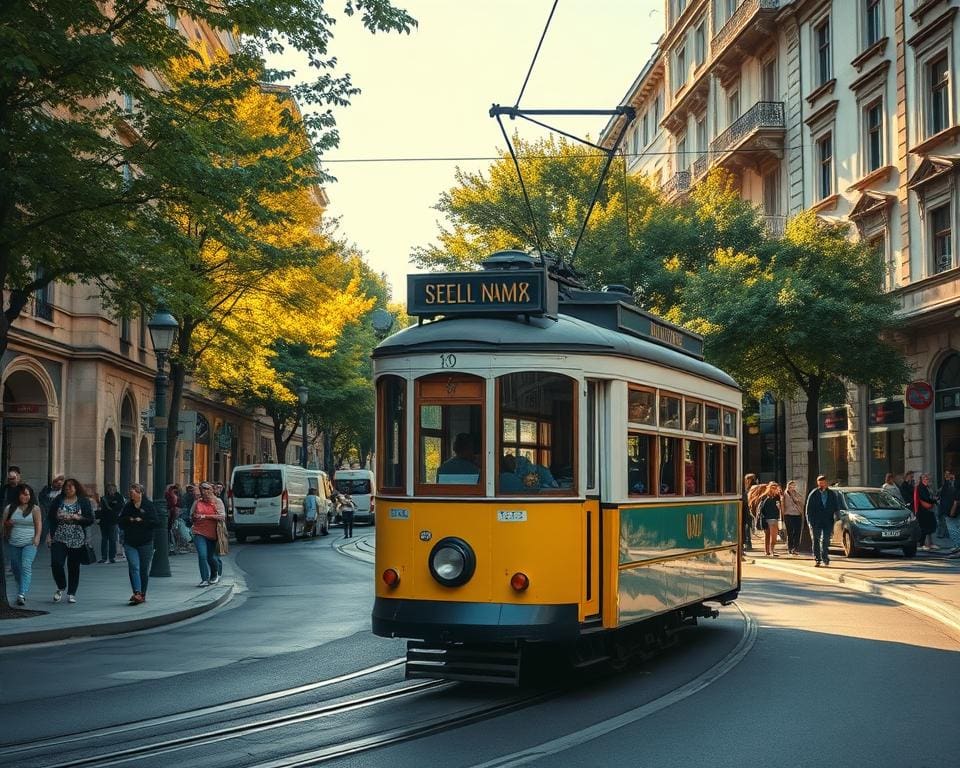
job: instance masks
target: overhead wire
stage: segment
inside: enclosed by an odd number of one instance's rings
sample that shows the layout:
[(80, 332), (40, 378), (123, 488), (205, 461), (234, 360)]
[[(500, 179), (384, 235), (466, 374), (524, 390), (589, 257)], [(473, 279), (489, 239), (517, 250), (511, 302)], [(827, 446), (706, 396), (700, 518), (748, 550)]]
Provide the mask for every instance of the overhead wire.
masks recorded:
[[(362, 158), (321, 158), (321, 163), (393, 163), (416, 162), (452, 162), (495, 161), (503, 159), (503, 154), (498, 155), (428, 156), (411, 156), (407, 157), (393, 156)], [(688, 155), (741, 155), (757, 153), (770, 153), (768, 148), (751, 149), (722, 150), (644, 151), (633, 153), (621, 152), (626, 159), (646, 157)], [(606, 156), (606, 152), (572, 153), (564, 156), (571, 159), (602, 158)], [(536, 154), (525, 154), (516, 156), (521, 160), (551, 159), (556, 155)], [(782, 151), (809, 149), (810, 145), (783, 146)], [(571, 137), (582, 143), (581, 139)]]

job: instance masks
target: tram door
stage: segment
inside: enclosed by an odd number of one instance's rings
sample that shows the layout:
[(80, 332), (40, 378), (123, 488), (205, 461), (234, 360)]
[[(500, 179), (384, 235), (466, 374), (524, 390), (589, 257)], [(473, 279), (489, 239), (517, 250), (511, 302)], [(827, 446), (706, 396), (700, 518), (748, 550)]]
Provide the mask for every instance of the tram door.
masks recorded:
[(585, 502), (583, 511), (585, 535), (585, 586), (583, 594), (583, 620), (599, 616), (601, 608), (602, 576), (602, 527), (600, 497), (600, 483), (601, 463), (599, 459), (602, 442), (601, 432), (603, 421), (601, 417), (604, 397), (602, 382), (588, 380), (587, 387), (585, 428), (586, 438), (586, 462), (587, 472)]

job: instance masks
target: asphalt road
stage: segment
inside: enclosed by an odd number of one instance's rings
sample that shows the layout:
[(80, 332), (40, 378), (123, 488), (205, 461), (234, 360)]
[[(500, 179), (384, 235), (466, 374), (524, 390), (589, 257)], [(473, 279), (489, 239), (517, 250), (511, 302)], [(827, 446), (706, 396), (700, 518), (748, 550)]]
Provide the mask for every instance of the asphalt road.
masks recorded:
[[(960, 678), (960, 637), (898, 605), (833, 586), (756, 568), (749, 572), (738, 610), (728, 606), (717, 620), (705, 621), (674, 650), (617, 675), (601, 675), (547, 702), (443, 733), (337, 760), (336, 765), (401, 768), (534, 765), (729, 766), (958, 766), (946, 712), (956, 712), (956, 683)], [(297, 544), (255, 543), (237, 547), (233, 555), (246, 575), (249, 590), (227, 608), (189, 623), (147, 633), (0, 653), (2, 743), (21, 742), (156, 717), (330, 678), (403, 656), (403, 642), (374, 638), (369, 631), (371, 566), (336, 551), (337, 536)], [(141, 765), (255, 765), (296, 749), (308, 752), (321, 731), (340, 739), (397, 727), (406, 720), (467, 708), (494, 696), (488, 691), (457, 687), (396, 705), (334, 715), (316, 724), (233, 742), (197, 753), (142, 760)], [(403, 681), (399, 667), (382, 671), (376, 684), (389, 688)], [(0, 765), (51, 764), (22, 761), (0, 749)], [(347, 697), (364, 686), (348, 682), (336, 695)], [(283, 701), (286, 707), (312, 698), (305, 694)], [(271, 712), (277, 703), (267, 703), (251, 712)]]

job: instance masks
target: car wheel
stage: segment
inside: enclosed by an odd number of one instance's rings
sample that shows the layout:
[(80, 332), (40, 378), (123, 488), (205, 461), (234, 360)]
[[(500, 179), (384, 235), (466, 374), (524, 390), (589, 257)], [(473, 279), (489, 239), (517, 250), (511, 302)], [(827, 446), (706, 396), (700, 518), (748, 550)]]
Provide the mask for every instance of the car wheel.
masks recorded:
[(291, 522), (289, 529), (285, 534), (286, 541), (291, 542), (295, 542), (297, 538), (297, 519), (295, 515)]
[(911, 558), (915, 556), (917, 551), (917, 545), (914, 541), (914, 543), (907, 545), (902, 548), (903, 554), (906, 558)]
[(858, 548), (855, 547), (852, 535), (848, 530), (844, 530), (842, 536), (842, 547), (844, 555), (849, 558), (858, 556), (859, 552)]
[(242, 544), (246, 542), (247, 537), (246, 533), (235, 533), (235, 538), (238, 543)]

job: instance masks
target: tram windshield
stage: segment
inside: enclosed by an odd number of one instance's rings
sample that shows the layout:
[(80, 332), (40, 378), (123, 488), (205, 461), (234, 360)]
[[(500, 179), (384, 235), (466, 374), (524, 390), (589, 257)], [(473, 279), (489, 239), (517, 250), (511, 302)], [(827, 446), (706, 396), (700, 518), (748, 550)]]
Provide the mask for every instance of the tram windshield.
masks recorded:
[(417, 419), (419, 440), (418, 484), (428, 486), (460, 486), (477, 485), (481, 482), (483, 458), (483, 406), (484, 386), (482, 380), (465, 376), (452, 377), (428, 377), (418, 382), (419, 396)]
[(523, 494), (573, 490), (576, 473), (574, 463), (575, 411), (575, 382), (568, 377), (553, 373), (524, 372), (506, 375), (498, 379), (500, 426), (497, 438), (497, 455), (499, 459), (497, 490), (501, 494)]

